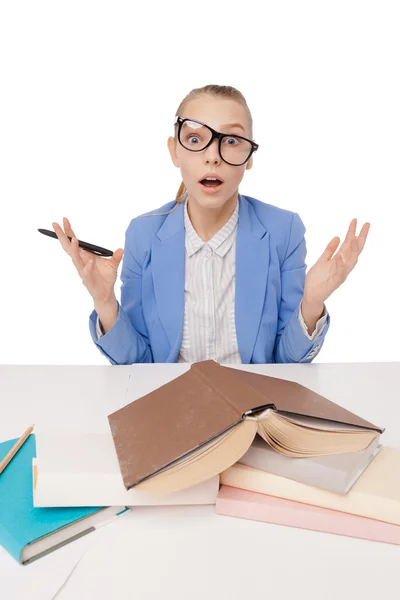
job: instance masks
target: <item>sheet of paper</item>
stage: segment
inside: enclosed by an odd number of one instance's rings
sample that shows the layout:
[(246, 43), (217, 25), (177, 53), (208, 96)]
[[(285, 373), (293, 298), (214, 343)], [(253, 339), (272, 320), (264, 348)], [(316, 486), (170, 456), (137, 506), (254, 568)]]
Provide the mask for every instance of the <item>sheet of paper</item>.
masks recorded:
[(31, 600), (52, 600), (81, 559), (90, 544), (89, 535), (88, 535), (49, 554), (27, 565), (20, 565), (0, 546), (0, 597), (9, 600), (20, 600), (25, 597)]
[[(341, 597), (371, 600), (382, 597), (390, 597), (390, 588), (395, 584), (400, 548), (393, 546), (268, 524), (216, 515), (212, 507), (142, 507), (134, 510), (124, 524), (127, 528), (109, 528), (107, 537), (87, 551), (67, 582), (55, 600), (74, 600), (81, 598), (136, 600), (203, 600), (207, 598), (228, 598), (232, 599), (277, 597), (284, 598), (306, 597), (310, 600), (320, 600), (322, 591), (324, 600), (336, 600)], [(332, 564), (339, 575), (332, 578)]]

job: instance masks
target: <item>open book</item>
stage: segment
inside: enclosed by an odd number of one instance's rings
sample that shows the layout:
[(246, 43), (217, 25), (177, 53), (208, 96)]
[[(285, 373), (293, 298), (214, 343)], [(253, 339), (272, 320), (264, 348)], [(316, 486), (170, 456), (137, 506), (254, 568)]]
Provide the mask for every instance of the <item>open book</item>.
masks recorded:
[(111, 414), (108, 417), (123, 480), (126, 490), (138, 485), (142, 491), (154, 493), (168, 493), (189, 487), (220, 473), (239, 460), (248, 449), (257, 433), (275, 450), (290, 457), (303, 457), (356, 452), (367, 447), (383, 430), (300, 384), (282, 379), (255, 374), (223, 366), (211, 360), (192, 364), (190, 369), (182, 375)]

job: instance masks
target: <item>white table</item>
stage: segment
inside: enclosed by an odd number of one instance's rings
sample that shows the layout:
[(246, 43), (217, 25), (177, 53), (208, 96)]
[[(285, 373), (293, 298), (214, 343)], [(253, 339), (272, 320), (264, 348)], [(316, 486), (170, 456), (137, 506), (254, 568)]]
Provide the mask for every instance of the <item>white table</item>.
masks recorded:
[[(222, 599), (267, 598), (273, 594), (280, 598), (318, 599), (357, 598), (369, 599), (398, 597), (398, 571), (400, 564), (400, 547), (331, 535), (218, 516), (213, 507), (144, 507), (135, 509), (111, 524), (25, 567), (21, 567), (4, 551), (0, 552), (0, 598), (20, 598), (29, 585), (29, 600), (51, 598), (79, 560), (79, 564), (56, 596), (58, 600), (119, 599)], [(33, 422), (37, 428), (95, 431), (108, 430), (107, 414), (183, 373), (190, 366), (186, 364), (146, 364), (127, 366), (47, 366), (0, 365), (0, 440), (17, 437)], [(371, 421), (386, 428), (381, 440), (387, 445), (400, 445), (400, 363), (382, 363), (239, 365), (244, 369), (297, 381), (341, 404)]]

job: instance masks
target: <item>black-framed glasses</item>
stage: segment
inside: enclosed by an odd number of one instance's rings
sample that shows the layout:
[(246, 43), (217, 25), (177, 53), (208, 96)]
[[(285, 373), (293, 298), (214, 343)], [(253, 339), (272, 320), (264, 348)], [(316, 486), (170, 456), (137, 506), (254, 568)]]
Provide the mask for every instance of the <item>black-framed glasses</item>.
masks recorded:
[(239, 166), (245, 164), (250, 158), (253, 153), (258, 149), (259, 145), (252, 141), (244, 137), (234, 134), (229, 134), (218, 132), (209, 126), (202, 122), (178, 116), (175, 116), (174, 125), (178, 124), (178, 142), (186, 149), (195, 152), (199, 152), (204, 150), (212, 143), (214, 139), (218, 139), (218, 149), (220, 157), (227, 163), (234, 166)]

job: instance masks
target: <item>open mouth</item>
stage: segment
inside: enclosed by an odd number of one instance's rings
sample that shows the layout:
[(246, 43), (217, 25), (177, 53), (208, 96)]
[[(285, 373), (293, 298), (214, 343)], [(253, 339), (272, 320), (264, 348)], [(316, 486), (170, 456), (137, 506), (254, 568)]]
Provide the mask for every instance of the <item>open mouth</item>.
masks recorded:
[(211, 179), (207, 178), (200, 181), (200, 183), (206, 187), (219, 187), (221, 184), (222, 186), (222, 181), (221, 181), (217, 179)]

